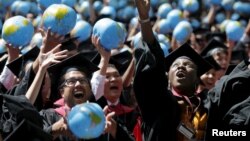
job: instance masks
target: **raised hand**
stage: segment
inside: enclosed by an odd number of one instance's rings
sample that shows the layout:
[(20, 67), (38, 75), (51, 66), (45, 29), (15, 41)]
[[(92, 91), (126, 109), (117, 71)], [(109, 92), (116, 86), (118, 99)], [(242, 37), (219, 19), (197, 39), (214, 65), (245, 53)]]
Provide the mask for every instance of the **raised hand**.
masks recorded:
[(40, 28), (39, 31), (42, 35), (43, 39), (42, 47), (44, 47), (44, 53), (48, 52), (49, 51), (62, 42), (64, 38), (64, 36), (59, 35), (55, 33), (52, 33), (50, 27), (46, 32), (44, 29)]
[(141, 20), (144, 20), (148, 18), (148, 14), (150, 9), (150, 0), (134, 0), (137, 8), (138, 10), (139, 15)]
[(104, 131), (104, 133), (110, 133), (114, 138), (116, 137), (115, 134), (116, 136), (117, 125), (116, 121), (112, 118), (115, 114), (115, 112), (108, 113), (108, 106), (105, 106), (103, 110), (105, 114), (106, 118), (106, 123)]
[(105, 48), (101, 46), (100, 42), (100, 38), (99, 38), (96, 36), (92, 35), (91, 40), (92, 38), (92, 43), (98, 51), (103, 59), (105, 59), (109, 60), (110, 56), (111, 56), (111, 52), (104, 49)]
[[(44, 51), (39, 52), (42, 53), (39, 56), (39, 66), (46, 69), (53, 63), (57, 63), (61, 62), (60, 60), (64, 59), (68, 56), (66, 55), (68, 51), (66, 50), (60, 51), (61, 44), (58, 45), (53, 49), (46, 53), (43, 53)], [(43, 50), (43, 48), (40, 49)]]

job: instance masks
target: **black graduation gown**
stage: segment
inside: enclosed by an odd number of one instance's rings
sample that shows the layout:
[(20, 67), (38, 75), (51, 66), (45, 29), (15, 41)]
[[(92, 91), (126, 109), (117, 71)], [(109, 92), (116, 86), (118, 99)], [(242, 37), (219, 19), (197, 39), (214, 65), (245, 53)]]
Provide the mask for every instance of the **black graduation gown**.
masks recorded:
[[(42, 110), (41, 109), (40, 114), (43, 118), (44, 126), (44, 131), (48, 133), (51, 133), (52, 127), (53, 124), (62, 118), (62, 116), (55, 111), (55, 110), (51, 108), (52, 109)], [(95, 139), (88, 140), (89, 141), (133, 141), (133, 139), (128, 133), (128, 132), (125, 127), (120, 124), (116, 124), (118, 125), (117, 127), (116, 140), (111, 137), (112, 136), (108, 134), (102, 135), (99, 137)], [(63, 136), (59, 136), (55, 141), (69, 141), (71, 140), (67, 137)], [(79, 141), (87, 141), (87, 140), (79, 139)]]
[[(206, 140), (210, 141), (214, 140), (215, 137), (212, 136), (212, 130), (217, 129), (220, 131), (231, 131), (229, 130), (238, 131), (247, 131), (247, 137), (240, 138), (241, 141), (247, 140), (249, 141), (250, 131), (250, 92), (249, 86), (250, 82), (250, 69), (248, 69), (249, 62), (243, 61), (237, 65), (235, 69), (228, 75), (221, 78), (221, 80), (216, 83), (215, 87), (209, 91), (208, 95), (209, 97), (209, 102), (206, 106), (208, 107), (209, 111), (209, 116), (207, 124), (207, 129)], [(239, 137), (236, 138), (239, 139)]]
[[(8, 91), (8, 94), (17, 96), (21, 95), (25, 95), (32, 83), (34, 79), (36, 74), (35, 73), (33, 70), (32, 65), (27, 72), (25, 74), (23, 78), (19, 83), (20, 84), (15, 85), (12, 89)], [(43, 104), (42, 97), (40, 93), (40, 91), (38, 95), (38, 96), (34, 104), (34, 105), (37, 109), (39, 111), (43, 108)]]
[[(24, 95), (16, 96), (9, 95), (5, 94), (0, 94), (0, 133), (2, 136), (4, 140), (9, 141), (22, 140), (33, 141), (34, 138), (41, 140), (45, 140), (47, 141), (51, 139), (53, 137), (46, 133), (42, 130), (42, 118), (39, 114), (37, 110), (35, 108), (28, 100)], [(33, 134), (30, 135), (24, 135), (26, 131), (26, 133), (28, 132)]]
[[(122, 112), (118, 115), (116, 115), (114, 119), (119, 123), (122, 125), (125, 125), (128, 130), (128, 131), (132, 133), (137, 121), (136, 119), (138, 118), (139, 114), (134, 108), (132, 111), (132, 109), (128, 111), (123, 109), (120, 110), (124, 110), (119, 112)], [(107, 100), (103, 97), (101, 97), (98, 101), (97, 99), (97, 103), (103, 108), (107, 105), (108, 105)], [(125, 104), (122, 104), (122, 102), (120, 102), (121, 105), (126, 106)]]
[(135, 50), (136, 64), (136, 68), (134, 81), (133, 86), (135, 94), (142, 116), (144, 130), (144, 137), (146, 141), (176, 141), (176, 129), (180, 121), (180, 110), (176, 99), (173, 97), (171, 92), (167, 89), (168, 81), (165, 73), (166, 71), (165, 64), (165, 60), (162, 49), (161, 49), (159, 44), (155, 38), (155, 42), (147, 47), (142, 48), (138, 48)]

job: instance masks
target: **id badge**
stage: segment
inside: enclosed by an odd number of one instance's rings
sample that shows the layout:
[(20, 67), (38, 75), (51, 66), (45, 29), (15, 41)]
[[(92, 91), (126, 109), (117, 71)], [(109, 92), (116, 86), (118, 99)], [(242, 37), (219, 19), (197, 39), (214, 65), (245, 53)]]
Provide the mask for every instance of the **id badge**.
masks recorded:
[(183, 123), (182, 122), (178, 125), (177, 130), (187, 138), (190, 139), (188, 140), (194, 139), (195, 135), (195, 131), (189, 128)]

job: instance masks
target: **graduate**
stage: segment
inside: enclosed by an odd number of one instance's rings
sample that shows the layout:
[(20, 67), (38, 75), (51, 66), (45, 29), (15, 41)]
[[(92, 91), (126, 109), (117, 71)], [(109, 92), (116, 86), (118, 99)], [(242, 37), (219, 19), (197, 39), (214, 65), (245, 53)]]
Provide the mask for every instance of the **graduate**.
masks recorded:
[[(48, 70), (51, 75), (52, 83), (55, 87), (62, 98), (60, 101), (56, 101), (58, 108), (51, 108), (40, 111), (40, 113), (44, 118), (44, 130), (52, 135), (54, 140), (63, 141), (78, 140), (82, 140), (76, 138), (70, 131), (68, 128), (66, 118), (67, 118), (67, 114), (73, 106), (83, 103), (89, 100), (92, 96), (91, 86), (89, 81), (93, 72), (97, 71), (99, 68), (91, 62), (84, 57), (84, 53), (79, 53), (72, 56), (55, 65), (51, 66)], [(94, 140), (108, 141), (119, 140), (119, 141), (124, 140), (128, 141), (130, 137), (125, 129), (119, 124), (117, 124), (111, 117), (115, 114), (112, 112), (106, 115), (106, 124), (108, 124), (104, 131), (105, 134), (101, 136)]]
[[(115, 119), (118, 123), (124, 125), (131, 134), (133, 130), (138, 116), (137, 110), (132, 107), (129, 107), (127, 103), (130, 99), (127, 99), (129, 93), (125, 93), (124, 90), (124, 82), (122, 74), (124, 74), (124, 73), (128, 67), (132, 60), (132, 54), (128, 51), (125, 51), (112, 55), (110, 59), (109, 58), (110, 55), (100, 55), (101, 57), (99, 62), (100, 62), (99, 66), (105, 66), (106, 69), (95, 72), (91, 80), (92, 88), (94, 94), (98, 103), (103, 107), (107, 105), (108, 105), (108, 112), (115, 112)], [(106, 52), (102, 54), (110, 54), (109, 51), (104, 50), (99, 41), (97, 37), (92, 37), (92, 41), (95, 46), (96, 46), (97, 50), (101, 50), (98, 52)]]
[[(152, 141), (177, 140), (203, 139), (204, 135), (206, 121), (200, 120), (198, 121), (202, 121), (202, 125), (200, 125), (194, 121), (196, 113), (203, 110), (199, 98), (194, 94), (199, 83), (199, 77), (210, 69), (211, 65), (209, 64), (187, 44), (184, 44), (167, 56), (165, 60), (161, 49), (158, 42), (154, 37), (150, 23), (148, 19), (149, 1), (143, 1), (135, 0), (139, 13), (139, 21), (141, 25), (142, 36), (144, 41), (144, 45), (138, 49), (135, 50), (135, 55), (137, 64), (134, 81), (134, 89), (137, 101), (142, 114), (143, 124), (144, 125), (142, 129), (144, 139)], [(165, 74), (166, 70), (168, 73), (168, 81)], [(169, 89), (166, 87), (169, 83)]]

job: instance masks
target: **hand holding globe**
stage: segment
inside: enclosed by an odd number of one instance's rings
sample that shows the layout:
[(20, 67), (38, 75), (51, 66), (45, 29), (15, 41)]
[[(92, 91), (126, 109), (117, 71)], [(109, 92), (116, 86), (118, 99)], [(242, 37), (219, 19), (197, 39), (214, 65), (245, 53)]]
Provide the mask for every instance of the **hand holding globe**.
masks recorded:
[(62, 4), (54, 4), (50, 6), (44, 11), (42, 18), (43, 24), (45, 28), (46, 29), (51, 28), (51, 31), (60, 35), (65, 35), (69, 33), (74, 27), (76, 23), (76, 12), (70, 7), (66, 5)]
[(3, 25), (2, 32), (2, 37), (6, 42), (11, 44), (15, 47), (18, 47), (27, 45), (31, 40), (34, 33), (34, 28), (32, 24), (29, 20), (22, 16), (15, 16), (6, 20)]
[(109, 18), (103, 18), (96, 22), (93, 28), (93, 35), (98, 37), (100, 38), (100, 42), (103, 47), (107, 50), (110, 50), (118, 47), (125, 42), (125, 37), (126, 33), (125, 33), (123, 28), (119, 25), (119, 23)]

